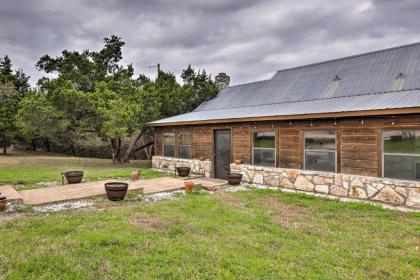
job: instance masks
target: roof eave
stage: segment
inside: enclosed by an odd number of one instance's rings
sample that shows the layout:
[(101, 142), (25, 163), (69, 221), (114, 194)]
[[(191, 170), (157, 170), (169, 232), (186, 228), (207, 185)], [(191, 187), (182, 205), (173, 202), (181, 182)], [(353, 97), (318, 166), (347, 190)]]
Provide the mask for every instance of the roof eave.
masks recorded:
[(261, 121), (269, 121), (292, 120), (314, 119), (329, 118), (355, 117), (370, 116), (400, 115), (409, 114), (413, 114), (420, 113), (420, 107), (414, 107), (412, 108), (382, 109), (372, 110), (355, 111), (347, 112), (331, 112), (312, 114), (281, 115), (273, 116), (252, 117), (240, 118), (234, 118), (216, 119), (193, 121), (187, 121), (159, 123), (147, 123), (146, 126), (154, 127), (159, 126), (171, 126), (190, 125), (209, 124), (232, 123), (244, 122)]

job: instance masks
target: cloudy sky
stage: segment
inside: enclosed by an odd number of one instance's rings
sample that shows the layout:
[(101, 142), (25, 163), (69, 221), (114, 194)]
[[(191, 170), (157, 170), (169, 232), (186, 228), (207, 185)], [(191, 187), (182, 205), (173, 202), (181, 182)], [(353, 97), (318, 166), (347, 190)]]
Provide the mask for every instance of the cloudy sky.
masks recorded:
[(126, 43), (123, 53), (125, 63), (133, 63), (137, 74), (143, 73), (152, 77), (155, 70), (148, 67), (159, 62), (164, 70), (178, 74), (189, 64), (196, 68), (205, 69), (210, 73), (227, 72), (231, 77), (231, 84), (236, 84), (270, 78), (276, 70), (348, 55), (420, 41), (420, 0), (379, 0), (375, 1), (359, 0), (326, 1), (322, 0), (301, 1), (209, 0), (156, 0), (152, 1), (128, 0), (0, 0), (0, 55), (8, 54), (16, 67), (20, 67), (31, 76), (32, 85), (44, 74), (35, 69), (34, 65), (42, 55), (57, 56), (64, 50), (101, 49), (103, 38), (112, 34), (120, 35)]

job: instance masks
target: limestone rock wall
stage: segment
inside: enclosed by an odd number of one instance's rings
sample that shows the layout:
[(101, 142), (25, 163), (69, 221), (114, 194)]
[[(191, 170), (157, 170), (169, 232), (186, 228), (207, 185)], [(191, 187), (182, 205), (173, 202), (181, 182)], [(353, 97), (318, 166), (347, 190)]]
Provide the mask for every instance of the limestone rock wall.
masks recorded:
[(158, 156), (152, 156), (152, 167), (164, 171), (169, 171), (174, 172), (176, 167), (190, 167), (192, 173), (196, 174), (200, 174), (206, 177), (212, 177), (212, 163), (210, 160), (206, 160), (202, 161), (198, 159), (184, 159), (168, 157)]
[(263, 167), (240, 164), (242, 165), (230, 164), (231, 172), (243, 174), (243, 181), (254, 184), (260, 184), (308, 192), (347, 198), (372, 201), (390, 204), (396, 206), (405, 207), (415, 209), (420, 209), (420, 182), (391, 179), (385, 179), (372, 177), (313, 171), (277, 168)]

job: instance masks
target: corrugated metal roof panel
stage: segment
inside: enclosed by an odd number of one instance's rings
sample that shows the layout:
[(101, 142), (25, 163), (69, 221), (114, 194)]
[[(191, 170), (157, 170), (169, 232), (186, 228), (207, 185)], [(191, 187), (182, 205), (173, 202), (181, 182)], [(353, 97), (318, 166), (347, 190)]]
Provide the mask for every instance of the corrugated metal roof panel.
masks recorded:
[[(344, 58), (279, 71), (269, 80), (229, 87), (221, 91), (215, 98), (200, 105), (194, 112), (156, 122), (192, 121), (218, 119), (303, 114), (308, 114), (334, 112), (342, 112), (393, 108), (420, 107), (420, 98), (416, 89), (420, 89), (420, 43), (408, 45)], [(401, 72), (405, 76), (405, 81), (400, 92), (391, 92), (395, 79)], [(332, 92), (327, 91), (335, 77), (339, 77), (340, 81)]]
[(395, 92), (343, 97), (296, 102), (279, 103), (264, 105), (250, 106), (220, 109), (214, 109), (197, 111), (164, 119), (150, 123), (153, 124), (183, 122), (189, 122), (230, 119), (260, 117), (276, 117), (283, 116), (328, 113), (350, 112), (387, 109), (409, 108), (420, 107), (420, 90), (411, 90), (407, 91)]

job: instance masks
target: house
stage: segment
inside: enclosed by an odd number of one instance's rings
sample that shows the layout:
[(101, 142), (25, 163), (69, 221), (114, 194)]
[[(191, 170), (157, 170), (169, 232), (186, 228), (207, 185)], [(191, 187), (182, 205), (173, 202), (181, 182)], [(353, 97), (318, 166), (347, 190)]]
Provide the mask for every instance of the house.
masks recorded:
[[(420, 208), (420, 43), (411, 44), (278, 71), (271, 79), (228, 87), (229, 77), (223, 73), (215, 78), (222, 88), (217, 97), (202, 104), (192, 112), (152, 122), (151, 126), (155, 127), (155, 156), (152, 162), (156, 168), (171, 168), (175, 166), (188, 164), (196, 171), (210, 177), (225, 178), (229, 171), (243, 173), (245, 182), (265, 184), (298, 190), (352, 198), (373, 200), (408, 207)], [(241, 160), (243, 164), (233, 164), (234, 160)]]

